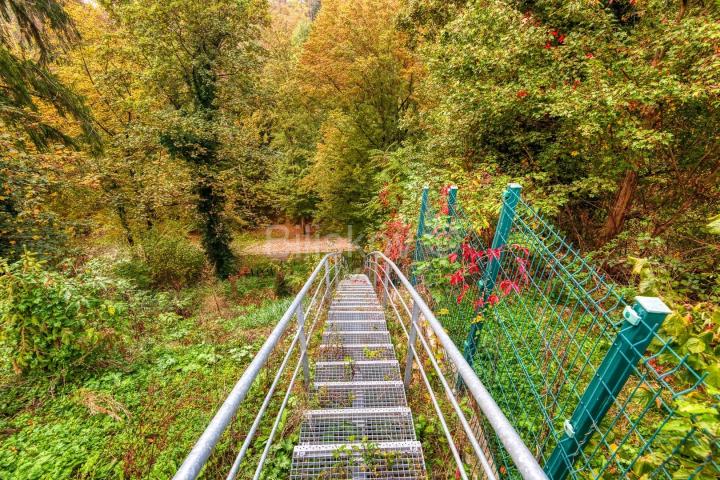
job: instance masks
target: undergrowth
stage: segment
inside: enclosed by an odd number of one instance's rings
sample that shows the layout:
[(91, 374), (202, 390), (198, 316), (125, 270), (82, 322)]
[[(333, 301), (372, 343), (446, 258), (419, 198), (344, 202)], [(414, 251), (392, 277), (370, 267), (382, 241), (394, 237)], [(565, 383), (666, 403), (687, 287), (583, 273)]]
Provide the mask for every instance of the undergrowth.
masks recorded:
[[(221, 282), (209, 281), (184, 289), (168, 291), (128, 290), (124, 314), (129, 325), (127, 337), (116, 345), (117, 355), (89, 364), (72, 376), (17, 375), (7, 361), (0, 370), (0, 478), (33, 479), (170, 478), (290, 303), (291, 297), (275, 298), (273, 275), (248, 275)], [(263, 396), (264, 388), (272, 378), (261, 378), (252, 389), (229, 434), (217, 450), (217, 462), (223, 461), (225, 474)], [(274, 445), (272, 453), (277, 455), (268, 465), (269, 471), (286, 471), (291, 453), (291, 436)], [(210, 463), (206, 478), (225, 476)]]

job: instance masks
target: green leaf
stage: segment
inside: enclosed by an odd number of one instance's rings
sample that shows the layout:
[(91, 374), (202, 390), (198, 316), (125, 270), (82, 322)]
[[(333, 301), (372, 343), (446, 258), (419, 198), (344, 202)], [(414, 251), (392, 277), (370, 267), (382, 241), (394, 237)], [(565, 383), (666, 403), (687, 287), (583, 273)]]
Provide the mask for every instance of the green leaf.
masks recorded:
[(684, 348), (689, 352), (697, 354), (705, 351), (706, 347), (705, 343), (701, 339), (697, 337), (692, 337), (685, 343)]

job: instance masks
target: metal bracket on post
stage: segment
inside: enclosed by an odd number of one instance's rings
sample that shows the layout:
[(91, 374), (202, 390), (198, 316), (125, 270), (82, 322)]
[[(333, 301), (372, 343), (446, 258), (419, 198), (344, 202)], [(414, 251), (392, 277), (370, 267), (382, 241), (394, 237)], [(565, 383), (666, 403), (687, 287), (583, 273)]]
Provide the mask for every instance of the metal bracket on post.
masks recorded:
[(413, 306), (411, 319), (407, 357), (404, 375), (404, 385), (406, 389), (408, 388), (412, 377), (412, 370), (414, 358), (413, 351), (416, 341), (418, 325), (417, 324), (420, 313), (420, 309), (418, 303), (413, 301)]
[(581, 398), (570, 420), (566, 422), (565, 432), (552, 453), (543, 469), (552, 480), (562, 480), (567, 477), (580, 453), (594, 433), (593, 427), (599, 424), (626, 383), (636, 364), (641, 358), (652, 339), (654, 334), (671, 311), (658, 297), (636, 297), (631, 314), (627, 308), (623, 315), (624, 321), (618, 334)]
[[(414, 258), (415, 262), (422, 260), (420, 257), (420, 251), (422, 247), (422, 237), (425, 231), (425, 220), (427, 208), (429, 192), (429, 186), (424, 186), (422, 191), (420, 211), (418, 221), (418, 225), (416, 235)], [(411, 283), (414, 287), (417, 283), (417, 280), (414, 266), (413, 266), (411, 278)]]
[(310, 383), (310, 377), (309, 360), (307, 352), (307, 341), (304, 330), (305, 318), (303, 310), (302, 303), (298, 303), (296, 311), (299, 333), (300, 357), (302, 364), (305, 387), (309, 389)]
[[(500, 249), (500, 254), (498, 257), (492, 256), (489, 261), (483, 276), (481, 293), (484, 302), (487, 302), (489, 296), (491, 295), (495, 285), (500, 268), (502, 257), (502, 249), (507, 242), (514, 217), (517, 205), (520, 199), (522, 187), (516, 183), (509, 183), (503, 194), (503, 205), (495, 232), (491, 248), (494, 250)], [(468, 335), (464, 343), (464, 355), (467, 362), (472, 366), (476, 348), (475, 343), (475, 339), (480, 323), (473, 323), (470, 328)]]

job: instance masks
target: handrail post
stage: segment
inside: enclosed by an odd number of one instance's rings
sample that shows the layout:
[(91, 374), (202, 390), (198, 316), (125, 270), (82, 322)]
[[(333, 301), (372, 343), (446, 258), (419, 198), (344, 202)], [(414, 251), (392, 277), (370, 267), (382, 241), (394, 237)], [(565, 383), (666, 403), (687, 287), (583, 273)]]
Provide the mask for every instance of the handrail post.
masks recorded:
[(324, 301), (329, 301), (331, 293), (331, 278), (330, 271), (329, 258), (325, 263), (325, 281), (326, 289), (324, 297)]
[[(497, 257), (493, 255), (490, 256), (486, 269), (483, 276), (480, 295), (483, 297), (483, 303), (487, 302), (488, 298), (492, 294), (500, 268), (503, 253), (502, 248), (506, 245), (514, 217), (517, 204), (519, 202), (522, 188), (518, 183), (509, 183), (503, 194), (503, 205), (495, 232), (491, 248), (496, 252), (500, 248), (500, 253)], [(474, 359), (476, 348), (475, 339), (480, 323), (472, 323), (463, 347), (464, 351), (464, 357), (471, 366), (474, 364)]]
[(337, 255), (333, 257), (334, 262), (335, 278), (335, 282), (336, 286), (339, 283), (340, 279), (340, 264), (339, 255)]
[(300, 356), (300, 360), (302, 363), (303, 372), (305, 387), (309, 389), (310, 381), (309, 359), (307, 353), (307, 341), (304, 329), (305, 317), (301, 301), (296, 308), (296, 312), (299, 334)]
[(385, 262), (385, 268), (383, 276), (384, 278), (383, 282), (382, 297), (382, 302), (384, 307), (386, 307), (388, 303), (388, 299), (390, 292), (389, 293), (390, 271), (390, 267), (389, 262)]
[(632, 308), (627, 306), (623, 313), (624, 321), (617, 336), (582, 396), (570, 420), (565, 422), (565, 431), (543, 469), (552, 480), (562, 480), (567, 477), (580, 453), (594, 433), (594, 426), (599, 425), (632, 373), (635, 365), (641, 358), (650, 342), (671, 310), (659, 298), (638, 296)]
[[(429, 192), (429, 186), (424, 186), (422, 190), (420, 211), (418, 221), (418, 225), (416, 233), (415, 245), (414, 260), (416, 262), (421, 261), (420, 255), (420, 251), (422, 247), (422, 237), (425, 231), (425, 220), (427, 208)], [(415, 268), (414, 264), (411, 273), (411, 283), (414, 287), (417, 283), (417, 279), (415, 273)]]
[(413, 305), (408, 344), (407, 358), (404, 375), (404, 385), (406, 389), (408, 388), (412, 377), (412, 370), (414, 358), (413, 349), (415, 347), (418, 327), (417, 323), (419, 318), (420, 310), (419, 304), (414, 300)]

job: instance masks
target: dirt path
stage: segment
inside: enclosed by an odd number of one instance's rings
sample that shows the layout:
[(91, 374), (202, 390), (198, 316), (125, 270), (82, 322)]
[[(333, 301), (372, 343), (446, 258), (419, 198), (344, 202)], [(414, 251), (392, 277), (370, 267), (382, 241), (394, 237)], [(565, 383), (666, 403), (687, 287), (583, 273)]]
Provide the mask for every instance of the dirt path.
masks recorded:
[(331, 237), (333, 236), (320, 237), (316, 235), (298, 235), (291, 238), (267, 238), (251, 245), (247, 246), (243, 251), (244, 254), (253, 255), (262, 255), (279, 258), (285, 258), (294, 254), (306, 254), (323, 253), (341, 251), (350, 251), (356, 248), (348, 239), (341, 237)]

